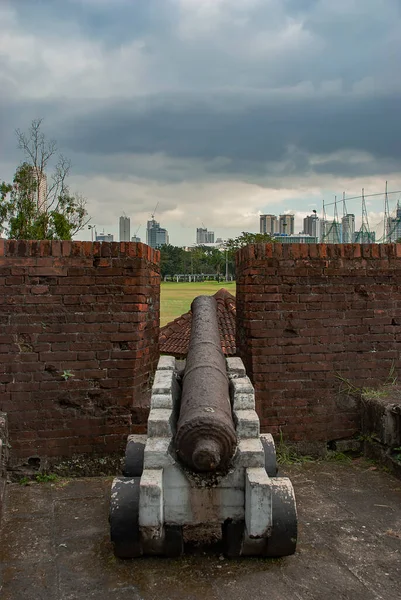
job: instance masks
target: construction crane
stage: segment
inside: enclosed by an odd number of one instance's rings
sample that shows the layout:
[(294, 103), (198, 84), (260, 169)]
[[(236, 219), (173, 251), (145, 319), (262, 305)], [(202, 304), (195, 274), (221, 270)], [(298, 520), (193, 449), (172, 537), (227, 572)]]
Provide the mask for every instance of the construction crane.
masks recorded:
[(151, 212), (151, 217), (153, 221), (158, 207), (159, 205), (159, 201), (158, 201), (153, 212), (152, 214)]

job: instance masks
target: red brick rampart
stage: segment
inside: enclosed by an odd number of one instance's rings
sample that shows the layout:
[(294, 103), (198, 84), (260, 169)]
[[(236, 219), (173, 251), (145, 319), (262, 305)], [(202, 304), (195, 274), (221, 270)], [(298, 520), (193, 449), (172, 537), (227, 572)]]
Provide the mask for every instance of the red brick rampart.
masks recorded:
[(91, 452), (103, 454), (121, 450), (128, 433), (144, 430), (151, 382), (158, 358), (160, 279), (159, 252), (141, 243), (110, 243), (0, 240), (0, 410), (8, 414), (12, 461), (34, 455), (51, 458)]
[(358, 387), (374, 388), (386, 380), (393, 366), (396, 370), (400, 365), (399, 353), (401, 338), (401, 244), (366, 245), (284, 244), (277, 243), (248, 246), (237, 252), (237, 347), (255, 387), (257, 407), (263, 429), (277, 434), (281, 431), (291, 441), (328, 441), (352, 436), (359, 429), (359, 411), (354, 401), (342, 391), (346, 386), (341, 377)]

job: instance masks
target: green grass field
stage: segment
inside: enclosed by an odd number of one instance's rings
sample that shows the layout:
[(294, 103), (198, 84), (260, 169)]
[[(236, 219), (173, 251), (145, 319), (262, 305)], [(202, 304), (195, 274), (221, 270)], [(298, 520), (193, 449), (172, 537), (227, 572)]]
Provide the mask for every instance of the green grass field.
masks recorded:
[(199, 295), (214, 295), (219, 289), (224, 288), (228, 290), (231, 294), (235, 295), (236, 286), (235, 282), (224, 282), (207, 281), (205, 282), (198, 282), (194, 283), (182, 282), (177, 283), (173, 282), (165, 282), (161, 283), (161, 295), (160, 326), (163, 326), (189, 310), (192, 300)]

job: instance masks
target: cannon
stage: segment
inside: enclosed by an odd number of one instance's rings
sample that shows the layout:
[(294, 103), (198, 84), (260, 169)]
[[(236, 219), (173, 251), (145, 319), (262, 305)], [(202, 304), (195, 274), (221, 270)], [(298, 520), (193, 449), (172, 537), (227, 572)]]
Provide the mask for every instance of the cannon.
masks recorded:
[(209, 296), (199, 296), (193, 301), (191, 335), (185, 369), (182, 382), (182, 395), (180, 411), (175, 440), (175, 449), (178, 457), (190, 468), (195, 471), (209, 472), (224, 469), (232, 457), (236, 443), (236, 437), (229, 394), (229, 384), (225, 360), (221, 347), (216, 311), (216, 300)]
[(173, 356), (161, 356), (152, 388), (150, 413), (148, 419), (147, 436), (129, 435), (126, 448), (123, 475), (114, 479), (112, 484), (109, 522), (115, 555), (121, 558), (134, 558), (143, 555), (179, 556), (184, 552), (185, 544), (201, 540), (214, 542), (219, 538), (226, 557), (252, 556), (279, 557), (295, 553), (297, 538), (297, 513), (293, 488), (289, 478), (277, 476), (275, 445), (271, 434), (261, 434), (259, 419), (255, 410), (254, 390), (240, 358), (224, 358), (221, 348), (214, 297), (200, 296), (192, 302), (192, 323), (190, 343), (184, 371)]

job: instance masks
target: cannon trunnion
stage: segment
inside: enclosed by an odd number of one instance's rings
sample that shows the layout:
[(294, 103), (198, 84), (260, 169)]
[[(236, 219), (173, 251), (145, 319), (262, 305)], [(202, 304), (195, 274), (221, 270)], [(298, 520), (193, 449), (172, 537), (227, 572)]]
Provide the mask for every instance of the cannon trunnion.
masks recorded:
[(124, 558), (133, 558), (146, 554), (176, 556), (184, 552), (184, 541), (206, 540), (208, 535), (215, 541), (216, 530), (220, 530), (225, 554), (230, 557), (253, 555), (277, 557), (295, 553), (297, 534), (297, 514), (293, 488), (289, 478), (277, 477), (274, 440), (270, 434), (260, 434), (259, 418), (256, 413), (253, 387), (239, 358), (224, 358), (220, 345), (214, 297), (200, 296), (194, 300), (192, 307), (193, 319), (190, 344), (183, 377), (173, 356), (161, 356), (152, 390), (147, 436), (128, 436), (123, 475), (114, 479), (111, 492), (110, 529), (115, 555)]

